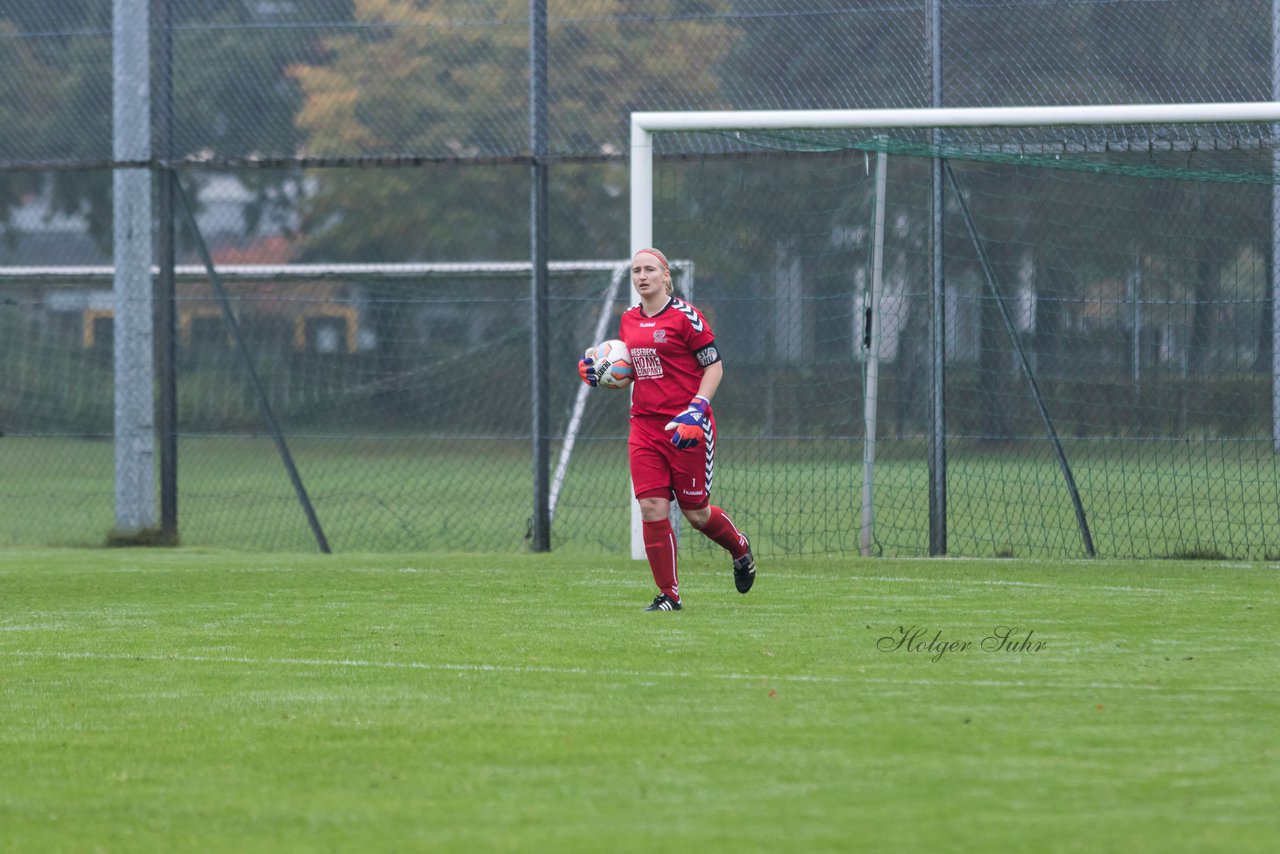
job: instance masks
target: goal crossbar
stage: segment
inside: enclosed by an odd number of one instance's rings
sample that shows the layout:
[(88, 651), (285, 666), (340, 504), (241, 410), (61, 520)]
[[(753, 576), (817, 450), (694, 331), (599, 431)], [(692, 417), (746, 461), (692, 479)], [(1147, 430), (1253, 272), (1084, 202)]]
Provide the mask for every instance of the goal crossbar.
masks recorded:
[(1280, 102), (1231, 102), (1225, 103), (1142, 104), (1110, 105), (892, 109), (721, 111), (653, 111), (632, 113), (632, 147), (653, 132), (782, 129), (1022, 127), (1090, 125), (1280, 122)]

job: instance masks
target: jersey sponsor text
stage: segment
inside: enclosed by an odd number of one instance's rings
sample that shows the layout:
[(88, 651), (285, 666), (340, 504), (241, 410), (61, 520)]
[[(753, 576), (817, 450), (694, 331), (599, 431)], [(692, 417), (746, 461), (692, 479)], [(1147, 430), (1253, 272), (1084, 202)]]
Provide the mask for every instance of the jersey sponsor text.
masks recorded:
[(663, 377), (662, 364), (655, 348), (630, 348), (631, 356), (637, 379), (654, 379)]

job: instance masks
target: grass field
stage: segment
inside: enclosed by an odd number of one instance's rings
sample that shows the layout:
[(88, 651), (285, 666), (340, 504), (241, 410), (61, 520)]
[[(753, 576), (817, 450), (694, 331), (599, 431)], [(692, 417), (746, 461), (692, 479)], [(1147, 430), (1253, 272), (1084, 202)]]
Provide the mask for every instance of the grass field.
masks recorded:
[(685, 611), (651, 615), (640, 610), (652, 595), (646, 566), (625, 560), (539, 555), (261, 555), (190, 550), (8, 550), (0, 553), (0, 851), (820, 851), (1274, 851), (1280, 843), (1279, 567), (1273, 564), (790, 559), (765, 562), (753, 593), (735, 594), (726, 564), (695, 553), (682, 569)]

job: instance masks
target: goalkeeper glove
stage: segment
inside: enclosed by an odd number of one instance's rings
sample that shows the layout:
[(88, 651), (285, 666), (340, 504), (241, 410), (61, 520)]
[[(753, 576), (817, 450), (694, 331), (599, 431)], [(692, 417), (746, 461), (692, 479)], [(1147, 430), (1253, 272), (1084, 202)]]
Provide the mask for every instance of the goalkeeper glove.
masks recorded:
[(598, 376), (594, 367), (594, 362), (595, 348), (593, 347), (586, 350), (584, 356), (579, 362), (578, 367), (578, 373), (583, 382), (592, 387), (598, 387)]
[(687, 408), (665, 426), (665, 430), (672, 431), (671, 442), (679, 449), (690, 449), (697, 446), (708, 425), (711, 414), (710, 401), (700, 395), (694, 397)]

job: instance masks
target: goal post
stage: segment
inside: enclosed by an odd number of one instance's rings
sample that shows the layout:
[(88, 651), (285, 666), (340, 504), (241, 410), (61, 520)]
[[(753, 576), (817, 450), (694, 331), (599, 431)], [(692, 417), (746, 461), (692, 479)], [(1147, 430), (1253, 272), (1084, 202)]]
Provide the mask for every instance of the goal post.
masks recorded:
[[(1173, 476), (1162, 468), (1190, 467), (1211, 480), (1258, 468), (1253, 448), (1280, 449), (1280, 308), (1269, 273), (1278, 255), (1274, 204), (1229, 211), (1215, 186), (1259, 187), (1275, 198), (1280, 102), (1238, 102), (910, 109), (636, 112), (631, 114), (631, 251), (658, 243), (697, 261), (705, 283), (736, 267), (718, 255), (751, 250), (749, 246), (715, 247), (712, 227), (699, 228), (702, 245), (691, 245), (684, 235), (711, 204), (702, 196), (682, 202), (683, 181), (706, 180), (699, 192), (723, 192), (712, 179), (668, 177), (692, 160), (729, 162), (714, 174), (722, 187), (738, 162), (744, 169), (774, 153), (792, 160), (843, 151), (970, 164), (973, 183), (944, 187), (942, 229), (918, 226), (902, 211), (888, 224), (935, 248), (945, 267), (947, 329), (916, 368), (940, 374), (958, 365), (963, 393), (941, 426), (910, 417), (926, 387), (902, 367), (899, 390), (897, 447), (905, 449), (940, 427), (941, 441), (973, 451), (947, 467), (968, 477), (991, 476), (989, 500), (1017, 519), (983, 521), (962, 549), (1011, 553), (1020, 531), (1034, 537), (1041, 500), (1055, 517), (1079, 522), (1085, 553), (1093, 553), (1081, 501), (1062, 498), (1076, 487), (1064, 453), (1030, 449), (1059, 432), (1085, 464), (1080, 489), (1099, 514), (1099, 553), (1142, 555), (1205, 551), (1262, 554), (1277, 538), (1259, 532), (1277, 516), (1256, 493), (1274, 494), (1269, 460), (1239, 494), (1222, 498), (1223, 484), (1196, 485), (1195, 516), (1244, 515), (1259, 521), (1243, 533), (1168, 521), (1170, 498), (1150, 498), (1153, 485)], [(747, 433), (761, 442), (798, 445), (820, 437), (777, 434), (772, 383), (812, 383), (797, 355), (817, 344), (766, 338), (776, 322), (758, 316), (760, 352), (777, 347), (767, 388), (751, 401)], [(794, 305), (793, 292), (808, 295), (807, 264), (790, 245), (752, 236), (761, 251), (752, 261), (771, 292), (772, 305)], [(1068, 222), (1060, 209), (1039, 212), (1035, 195), (1017, 196), (1019, 182), (1039, 188), (1049, 171), (1095, 196), (1079, 198)], [(953, 192), (985, 196), (984, 216), (1005, 206), (1009, 219), (993, 228), (963, 226)], [(913, 282), (901, 240), (888, 264), (908, 270), (885, 298), (909, 301)], [(926, 313), (908, 308), (885, 346), (919, 346), (901, 336)], [(869, 532), (855, 524), (838, 537), (839, 547), (868, 553)], [(1018, 502), (1059, 467), (1058, 498)], [(1031, 454), (1044, 456), (1022, 474), (986, 473)], [(1170, 441), (1191, 441), (1195, 462), (1171, 462)], [(658, 144), (664, 133), (681, 137), (668, 167)], [(860, 227), (829, 221), (831, 245)], [(707, 299), (747, 299), (722, 281)], [(819, 328), (821, 309), (805, 305), (801, 326)], [(774, 498), (800, 516), (805, 498), (780, 494)], [(916, 531), (889, 552), (920, 553)], [(742, 238), (744, 218), (722, 231), (726, 244)], [(1107, 484), (1105, 471), (1130, 470), (1131, 483)], [(795, 475), (801, 470), (781, 453), (769, 465)], [(914, 515), (913, 497), (898, 497), (897, 516)], [(871, 419), (854, 439), (865, 446), (876, 433)], [(799, 544), (803, 523), (777, 536)], [(1223, 472), (1209, 445), (1231, 458)], [(750, 222), (759, 232), (771, 226), (764, 214)], [(1036, 376), (1051, 375), (1043, 402)], [(980, 260), (993, 249), (995, 259), (984, 276)], [(1233, 232), (1249, 216), (1248, 240)], [(828, 513), (822, 497), (808, 512)], [(946, 480), (948, 493), (968, 488)], [(1064, 553), (1081, 554), (1080, 539)], [(633, 536), (633, 557), (644, 557)], [(1120, 188), (1109, 198), (1108, 180)]]
[(877, 154), (870, 285), (866, 300), (864, 342), (865, 377), (863, 470), (859, 551), (862, 556), (872, 556), (874, 547), (874, 467), (877, 418), (880, 326), (880, 298), (883, 276), (883, 260), (887, 173), (887, 154), (881, 150)]

